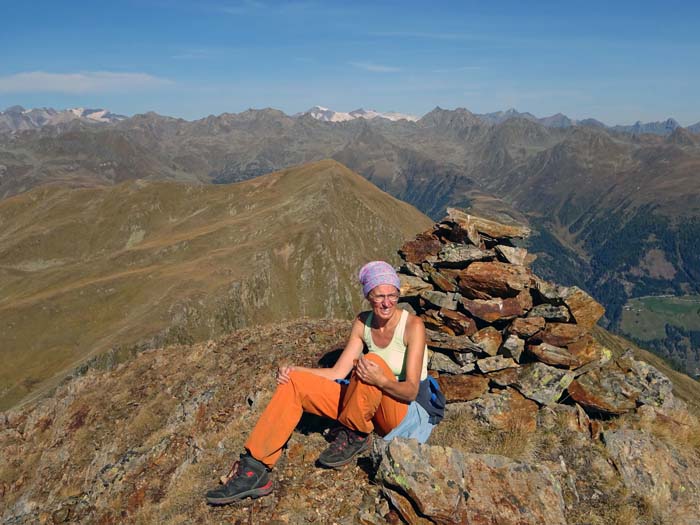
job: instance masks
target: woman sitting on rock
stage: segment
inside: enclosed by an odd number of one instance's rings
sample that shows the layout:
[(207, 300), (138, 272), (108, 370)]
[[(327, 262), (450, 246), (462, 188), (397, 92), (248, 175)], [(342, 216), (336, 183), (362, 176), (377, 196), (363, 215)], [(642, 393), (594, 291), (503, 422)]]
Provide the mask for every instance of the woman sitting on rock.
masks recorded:
[[(349, 339), (333, 368), (310, 368), (295, 366), (283, 366), (278, 369), (276, 378), (278, 387), (245, 444), (246, 451), (235, 465), (229, 478), (221, 487), (208, 491), (205, 497), (209, 503), (217, 505), (227, 504), (249, 496), (255, 498), (269, 494), (272, 490), (270, 471), (280, 457), (283, 448), (304, 412), (335, 419), (342, 425), (332, 443), (319, 457), (318, 464), (327, 467), (337, 467), (347, 464), (367, 448), (373, 430), (387, 439), (393, 437), (399, 425), (408, 429), (400, 435), (412, 434), (425, 442), (433, 426), (427, 423), (427, 413), (415, 403), (422, 382), (427, 384), (427, 360), (425, 328), (421, 319), (397, 307), (400, 285), (399, 277), (388, 263), (381, 261), (367, 263), (360, 271), (359, 278), (365, 296), (373, 309), (360, 314), (354, 321)], [(347, 385), (339, 384), (349, 373), (350, 379)], [(422, 437), (415, 435), (416, 428), (423, 428)], [(363, 355), (365, 344), (369, 352)]]

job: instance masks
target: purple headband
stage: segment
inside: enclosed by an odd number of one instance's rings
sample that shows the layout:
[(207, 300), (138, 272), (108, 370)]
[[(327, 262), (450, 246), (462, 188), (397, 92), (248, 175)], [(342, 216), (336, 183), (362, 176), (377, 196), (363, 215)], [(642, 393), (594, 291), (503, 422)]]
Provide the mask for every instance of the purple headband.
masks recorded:
[(395, 286), (398, 290), (401, 287), (399, 278), (396, 272), (391, 265), (383, 261), (373, 261), (366, 264), (360, 269), (359, 276), (359, 280), (362, 285), (363, 290), (363, 294), (367, 297), (371, 290), (380, 285), (386, 284)]

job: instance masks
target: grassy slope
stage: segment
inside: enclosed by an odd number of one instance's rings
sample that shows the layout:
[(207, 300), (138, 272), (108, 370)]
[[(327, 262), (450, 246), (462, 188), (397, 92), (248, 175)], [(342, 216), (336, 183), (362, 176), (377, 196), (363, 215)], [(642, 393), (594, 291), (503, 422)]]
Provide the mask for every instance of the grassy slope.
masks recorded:
[(10, 406), (30, 392), (53, 382), (90, 356), (116, 346), (133, 344), (157, 336), (156, 342), (200, 340), (249, 323), (305, 316), (348, 316), (359, 307), (361, 298), (352, 279), (360, 265), (371, 258), (390, 258), (405, 239), (430, 226), (430, 220), (410, 206), (389, 196), (335, 161), (321, 161), (229, 186), (201, 186), (135, 181), (109, 188), (73, 189), (46, 186), (0, 202), (0, 222), (5, 226), (0, 234), (0, 350), (4, 364), (0, 374), (0, 408)]
[(671, 324), (689, 330), (700, 330), (700, 296), (685, 296), (683, 297), (651, 297), (632, 299), (628, 303), (629, 310), (624, 311), (621, 324), (621, 331), (643, 340), (665, 338), (665, 324)]

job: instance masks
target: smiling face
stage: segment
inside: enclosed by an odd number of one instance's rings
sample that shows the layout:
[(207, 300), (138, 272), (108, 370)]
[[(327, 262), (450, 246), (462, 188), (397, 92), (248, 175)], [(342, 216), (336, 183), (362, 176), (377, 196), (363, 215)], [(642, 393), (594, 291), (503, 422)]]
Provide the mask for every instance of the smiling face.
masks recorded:
[(393, 315), (396, 310), (396, 305), (399, 298), (399, 290), (393, 285), (384, 284), (377, 286), (371, 290), (367, 297), (372, 307), (374, 315), (384, 320), (388, 321)]

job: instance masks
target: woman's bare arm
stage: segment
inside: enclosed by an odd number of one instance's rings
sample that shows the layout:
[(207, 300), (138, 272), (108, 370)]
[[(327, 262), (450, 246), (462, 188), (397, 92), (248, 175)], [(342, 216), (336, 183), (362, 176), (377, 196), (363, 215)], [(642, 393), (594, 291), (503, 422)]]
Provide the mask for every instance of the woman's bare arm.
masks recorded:
[(362, 381), (376, 386), (389, 395), (401, 401), (410, 402), (416, 399), (418, 393), (422, 368), (426, 337), (423, 321), (416, 316), (409, 316), (404, 337), (407, 347), (405, 380), (400, 382), (387, 378), (376, 363), (361, 358), (356, 367), (356, 373)]

